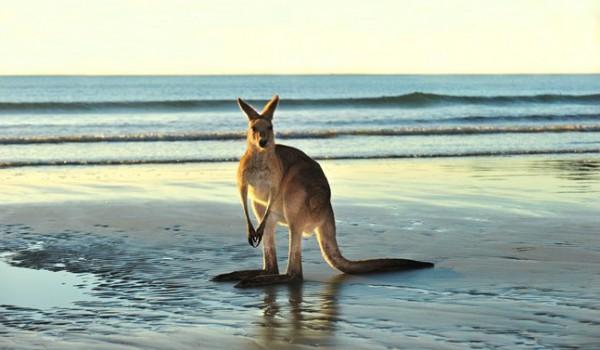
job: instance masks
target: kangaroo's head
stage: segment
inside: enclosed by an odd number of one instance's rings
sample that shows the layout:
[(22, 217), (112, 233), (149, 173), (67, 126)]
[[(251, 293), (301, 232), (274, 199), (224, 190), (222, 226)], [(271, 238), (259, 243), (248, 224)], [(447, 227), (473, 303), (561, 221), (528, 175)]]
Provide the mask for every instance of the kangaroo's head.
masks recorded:
[(239, 98), (237, 100), (239, 106), (248, 119), (247, 141), (249, 146), (254, 146), (260, 151), (266, 150), (275, 146), (275, 142), (274, 137), (273, 126), (272, 122), (274, 113), (278, 103), (279, 98), (276, 94), (265, 106), (261, 112), (259, 113), (250, 105)]

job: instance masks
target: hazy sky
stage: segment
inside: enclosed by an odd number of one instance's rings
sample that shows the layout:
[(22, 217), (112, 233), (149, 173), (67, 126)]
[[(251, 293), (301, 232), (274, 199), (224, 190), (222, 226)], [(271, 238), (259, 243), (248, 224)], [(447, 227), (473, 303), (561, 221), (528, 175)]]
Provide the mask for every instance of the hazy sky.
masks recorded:
[(241, 74), (284, 73), (600, 73), (600, 0), (458, 0), (454, 1), (414, 0), (310, 0), (294, 1), (272, 0), (209, 0), (0, 0), (0, 74)]

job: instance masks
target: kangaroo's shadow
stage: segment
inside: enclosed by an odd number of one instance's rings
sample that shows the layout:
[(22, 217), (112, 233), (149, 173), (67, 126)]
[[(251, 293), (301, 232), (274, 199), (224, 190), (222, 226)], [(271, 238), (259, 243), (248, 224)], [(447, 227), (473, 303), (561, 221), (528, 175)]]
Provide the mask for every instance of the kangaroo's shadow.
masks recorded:
[(336, 323), (339, 319), (339, 309), (338, 298), (345, 281), (352, 277), (342, 274), (330, 278), (315, 290), (313, 283), (295, 284), (284, 286), (271, 286), (265, 287), (262, 308), (263, 313), (257, 334), (260, 341), (270, 348), (275, 348), (279, 345), (299, 344), (306, 345), (333, 346), (335, 342)]

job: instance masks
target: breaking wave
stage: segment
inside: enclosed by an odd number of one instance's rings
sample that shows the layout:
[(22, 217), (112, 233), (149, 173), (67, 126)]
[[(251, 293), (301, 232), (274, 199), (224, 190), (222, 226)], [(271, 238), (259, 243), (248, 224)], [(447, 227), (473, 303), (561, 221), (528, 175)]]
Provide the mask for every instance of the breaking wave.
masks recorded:
[[(358, 156), (352, 155), (326, 156), (319, 156), (311, 157), (317, 160), (355, 160), (378, 159), (397, 159), (420, 158), (488, 157), (501, 156), (536, 155), (567, 154), (600, 154), (600, 148), (583, 148), (581, 149), (561, 149), (527, 150), (491, 151), (479, 151), (455, 153), (434, 153), (412, 154), (383, 154)], [(195, 158), (173, 159), (118, 159), (96, 160), (65, 160), (0, 162), (0, 168), (32, 167), (49, 166), (99, 166), (122, 165), (163, 164), (206, 163), (234, 162), (239, 160), (239, 158), (233, 157), (225, 158)]]
[[(421, 136), (444, 135), (468, 135), (514, 133), (552, 133), (575, 132), (600, 132), (600, 125), (543, 125), (541, 126), (462, 126), (440, 127), (406, 127), (390, 129), (352, 129), (301, 131), (287, 131), (275, 133), (277, 138), (286, 139), (319, 139), (358, 136)], [(93, 143), (116, 142), (168, 142), (191, 141), (218, 141), (243, 140), (247, 136), (242, 132), (201, 132), (167, 133), (152, 133), (105, 135), (76, 135), (54, 136), (30, 136), (0, 137), (0, 145), (54, 144), (61, 143)]]

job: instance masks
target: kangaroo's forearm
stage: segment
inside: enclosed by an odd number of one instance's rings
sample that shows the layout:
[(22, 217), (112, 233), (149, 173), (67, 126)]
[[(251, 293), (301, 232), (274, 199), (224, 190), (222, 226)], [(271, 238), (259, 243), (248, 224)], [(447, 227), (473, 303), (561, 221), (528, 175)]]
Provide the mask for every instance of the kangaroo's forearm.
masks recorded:
[(244, 213), (245, 217), (248, 227), (253, 227), (252, 223), (250, 219), (248, 208), (247, 198), (248, 196), (247, 186), (245, 185), (241, 185), (240, 187), (239, 185), (240, 198)]
[(265, 211), (260, 223), (259, 222), (259, 227), (263, 226), (266, 222), (271, 211), (272, 205), (276, 198), (278, 190), (274, 189), (270, 191)]

